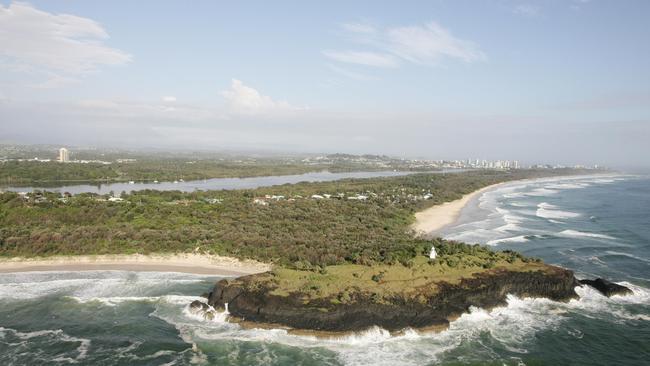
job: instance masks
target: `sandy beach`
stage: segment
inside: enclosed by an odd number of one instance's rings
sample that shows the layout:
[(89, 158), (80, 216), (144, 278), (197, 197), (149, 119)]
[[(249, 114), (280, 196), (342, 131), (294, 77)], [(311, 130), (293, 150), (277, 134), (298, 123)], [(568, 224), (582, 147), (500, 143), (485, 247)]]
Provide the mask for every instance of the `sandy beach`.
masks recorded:
[(410, 227), (415, 231), (417, 235), (426, 236), (433, 234), (444, 227), (453, 223), (457, 220), (462, 210), (473, 198), (478, 196), (484, 192), (502, 184), (498, 183), (493, 185), (488, 186), (465, 195), (460, 199), (431, 207), (415, 214), (416, 222)]
[(254, 261), (241, 261), (234, 258), (210, 255), (196, 254), (158, 254), (148, 255), (135, 254), (131, 255), (107, 255), (85, 256), (62, 256), (43, 258), (14, 258), (0, 259), (0, 273), (42, 271), (76, 271), (109, 270), (160, 272), (177, 272), (207, 275), (230, 276), (238, 276), (264, 272), (270, 269), (270, 265)]

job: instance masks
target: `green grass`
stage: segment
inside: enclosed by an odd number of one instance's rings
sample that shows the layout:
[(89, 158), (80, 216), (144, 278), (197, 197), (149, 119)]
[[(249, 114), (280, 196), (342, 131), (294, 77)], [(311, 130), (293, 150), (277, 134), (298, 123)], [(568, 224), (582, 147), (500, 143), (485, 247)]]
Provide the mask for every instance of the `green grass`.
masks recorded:
[(328, 266), (319, 271), (296, 270), (283, 267), (277, 268), (270, 273), (258, 277), (258, 282), (250, 285), (274, 288), (271, 294), (281, 296), (301, 296), (303, 301), (307, 303), (315, 299), (330, 298), (335, 304), (348, 302), (352, 293), (363, 293), (381, 298), (390, 298), (396, 296), (416, 299), (420, 296), (435, 294), (440, 283), (458, 284), (463, 279), (488, 271), (504, 270), (513, 271), (533, 271), (546, 270), (547, 266), (539, 262), (527, 260), (517, 256), (513, 258), (509, 253), (493, 253), (492, 255), (460, 255), (460, 262), (453, 267), (447, 264), (447, 258), (431, 261), (426, 256), (416, 256), (408, 266), (400, 264), (391, 265), (381, 264), (370, 266), (348, 264)]

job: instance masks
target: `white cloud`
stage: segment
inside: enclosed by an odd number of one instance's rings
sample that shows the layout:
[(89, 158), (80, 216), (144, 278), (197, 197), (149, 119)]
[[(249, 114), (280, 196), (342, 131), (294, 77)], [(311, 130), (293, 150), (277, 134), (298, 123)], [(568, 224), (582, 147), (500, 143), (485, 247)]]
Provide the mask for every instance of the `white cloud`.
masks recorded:
[(456, 38), (446, 29), (434, 22), (431, 22), (423, 26), (414, 26), (393, 28), (387, 31), (388, 37), (388, 48), (397, 55), (409, 61), (419, 63), (435, 63), (444, 57), (470, 62), (484, 60), (485, 56), (483, 54), (474, 43)]
[(373, 76), (368, 75), (352, 71), (349, 70), (344, 68), (333, 65), (327, 65), (329, 69), (339, 74), (351, 79), (358, 80), (366, 81), (371, 80), (377, 80), (377, 78)]
[(486, 57), (475, 43), (455, 37), (451, 32), (435, 22), (430, 22), (424, 25), (393, 27), (378, 29), (373, 26), (360, 23), (350, 23), (342, 25), (342, 29), (350, 35), (350, 41), (375, 49), (371, 51), (353, 51), (327, 50), (322, 52), (326, 57), (339, 62), (379, 67), (395, 67), (404, 61), (419, 64), (436, 64), (445, 59), (459, 60), (467, 63), (486, 60)]
[(533, 17), (539, 14), (540, 10), (539, 6), (534, 5), (530, 4), (519, 4), (514, 7), (513, 12), (516, 14), (520, 15)]
[(368, 24), (360, 23), (346, 23), (341, 26), (344, 30), (355, 33), (370, 34), (375, 33), (377, 29), (373, 26)]
[(39, 89), (53, 89), (72, 84), (75, 84), (79, 82), (79, 80), (75, 78), (67, 77), (55, 74), (49, 74), (46, 80), (42, 82), (38, 82), (34, 84), (28, 84), (28, 86)]
[(227, 101), (230, 111), (239, 114), (245, 114), (252, 115), (294, 111), (307, 109), (293, 106), (285, 101), (277, 101), (268, 96), (263, 95), (254, 88), (245, 85), (239, 80), (233, 79), (229, 90), (222, 91), (221, 94)]
[(103, 42), (110, 37), (100, 24), (91, 19), (65, 14), (54, 14), (39, 10), (27, 3), (15, 2), (6, 7), (0, 4), (0, 54), (2, 67), (17, 73), (41, 74), (49, 80), (44, 83), (46, 87), (56, 86), (63, 80), (71, 80), (77, 77), (97, 70), (102, 66), (128, 63), (132, 57), (123, 51), (106, 46)]
[(177, 101), (177, 98), (174, 96), (163, 96), (162, 99), (163, 102), (168, 103), (173, 103)]
[(357, 51), (335, 51), (327, 50), (322, 53), (327, 57), (333, 60), (346, 63), (350, 63), (370, 66), (391, 68), (389, 67), (396, 67), (398, 63), (395, 57), (389, 54), (381, 53)]

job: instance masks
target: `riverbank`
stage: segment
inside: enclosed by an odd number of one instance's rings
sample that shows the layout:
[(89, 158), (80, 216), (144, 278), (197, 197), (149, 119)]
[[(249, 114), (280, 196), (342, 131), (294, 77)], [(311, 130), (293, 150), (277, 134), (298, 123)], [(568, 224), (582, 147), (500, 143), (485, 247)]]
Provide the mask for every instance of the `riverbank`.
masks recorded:
[(150, 255), (135, 254), (131, 255), (107, 255), (85, 256), (62, 256), (43, 258), (0, 258), (0, 273), (43, 271), (82, 271), (111, 270), (145, 272), (175, 272), (205, 275), (226, 276), (239, 276), (260, 273), (270, 270), (271, 265), (255, 261), (248, 260), (244, 261), (229, 257), (198, 254), (154, 254)]
[(471, 200), (485, 192), (505, 183), (498, 183), (490, 185), (465, 195), (461, 198), (454, 201), (448, 202), (428, 208), (415, 214), (416, 221), (411, 227), (418, 236), (431, 236), (436, 232), (449, 225), (454, 223), (458, 218), (463, 209)]

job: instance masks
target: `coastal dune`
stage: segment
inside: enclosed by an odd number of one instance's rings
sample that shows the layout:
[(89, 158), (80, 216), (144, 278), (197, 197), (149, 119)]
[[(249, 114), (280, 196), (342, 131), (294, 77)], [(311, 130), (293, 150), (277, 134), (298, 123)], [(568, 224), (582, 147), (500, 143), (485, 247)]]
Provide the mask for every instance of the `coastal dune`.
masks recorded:
[(430, 236), (434, 234), (438, 231), (447, 226), (454, 223), (458, 218), (463, 208), (474, 198), (479, 196), (486, 191), (494, 188), (504, 183), (497, 183), (499, 184), (490, 185), (465, 195), (461, 198), (454, 201), (448, 202), (428, 208), (415, 214), (416, 221), (411, 227), (418, 236)]
[(0, 273), (40, 271), (77, 271), (110, 270), (156, 272), (178, 272), (205, 275), (232, 276), (238, 276), (266, 272), (272, 267), (268, 264), (249, 260), (244, 261), (229, 257), (194, 253), (190, 254), (166, 254), (144, 255), (140, 254), (124, 255), (63, 256), (43, 258), (12, 258), (0, 260)]

